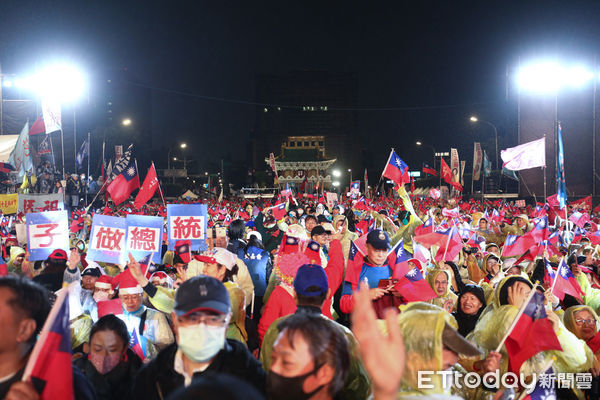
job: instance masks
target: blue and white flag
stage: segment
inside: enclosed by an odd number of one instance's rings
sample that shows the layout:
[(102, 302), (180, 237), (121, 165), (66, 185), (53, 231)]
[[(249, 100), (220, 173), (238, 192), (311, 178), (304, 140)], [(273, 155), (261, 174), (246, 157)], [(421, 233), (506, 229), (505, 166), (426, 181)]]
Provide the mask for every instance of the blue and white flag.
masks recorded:
[(17, 140), (17, 142), (8, 159), (8, 163), (12, 165), (20, 178), (27, 172), (33, 170), (33, 164), (31, 154), (29, 135), (29, 123), (27, 122), (24, 126)]
[(46, 260), (51, 253), (56, 249), (61, 249), (68, 253), (69, 251), (69, 232), (67, 211), (63, 210), (57, 211), (37, 212), (26, 214), (27, 236), (28, 249), (31, 261)]
[(116, 217), (98, 214), (94, 214), (89, 244), (89, 248), (86, 258), (94, 261), (111, 263), (123, 265), (127, 261), (126, 243), (127, 223), (125, 218)]
[(78, 153), (76, 158), (78, 169), (82, 169), (83, 167), (83, 162), (85, 158), (89, 156), (89, 143), (86, 139), (82, 144), (79, 152)]
[(152, 253), (152, 261), (156, 264), (160, 264), (162, 259), (161, 248), (164, 218), (160, 217), (141, 215), (136, 215), (130, 214), (126, 216), (127, 229), (126, 244), (127, 253), (131, 253), (135, 259), (139, 261)]
[(203, 251), (207, 249), (206, 240), (207, 218), (207, 204), (194, 204), (190, 205), (184, 204), (167, 204), (167, 215), (168, 249), (174, 251), (175, 242), (179, 240), (191, 240), (191, 250), (196, 251)]

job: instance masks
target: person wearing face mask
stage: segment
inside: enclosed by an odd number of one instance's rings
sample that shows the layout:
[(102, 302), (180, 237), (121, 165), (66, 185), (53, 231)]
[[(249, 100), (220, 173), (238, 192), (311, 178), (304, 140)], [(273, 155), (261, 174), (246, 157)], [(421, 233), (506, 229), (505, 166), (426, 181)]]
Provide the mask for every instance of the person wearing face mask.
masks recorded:
[(277, 325), (280, 331), (273, 348), (271, 366), (267, 378), (267, 395), (269, 400), (303, 400), (316, 399), (329, 400), (336, 399), (341, 394), (348, 371), (350, 356), (347, 339), (340, 329), (336, 329), (320, 316), (308, 314), (294, 314)]
[(119, 287), (119, 297), (121, 301), (122, 313), (118, 315), (126, 324), (129, 334), (133, 337), (134, 331), (139, 339), (140, 343), (145, 359), (153, 359), (158, 353), (162, 349), (173, 343), (174, 337), (166, 317), (162, 312), (143, 305), (143, 289), (129, 271), (125, 271), (113, 279)]
[(115, 400), (128, 399), (131, 394), (131, 388), (135, 376), (142, 365), (141, 359), (128, 346), (130, 338), (124, 323), (116, 316), (110, 314), (102, 317), (92, 327), (89, 339), (83, 346), (85, 356), (74, 361), (74, 365), (79, 368), (94, 387), (98, 400)]
[(193, 378), (214, 373), (226, 373), (246, 381), (264, 394), (266, 375), (261, 365), (241, 342), (226, 338), (227, 327), (231, 316), (231, 305), (229, 295), (223, 283), (209, 276), (197, 276), (185, 281), (176, 292), (174, 308), (172, 313), (173, 327), (176, 337), (176, 342), (161, 351), (156, 358), (141, 369), (134, 382), (132, 399), (149, 400), (157, 400), (166, 398), (177, 389), (191, 384)]

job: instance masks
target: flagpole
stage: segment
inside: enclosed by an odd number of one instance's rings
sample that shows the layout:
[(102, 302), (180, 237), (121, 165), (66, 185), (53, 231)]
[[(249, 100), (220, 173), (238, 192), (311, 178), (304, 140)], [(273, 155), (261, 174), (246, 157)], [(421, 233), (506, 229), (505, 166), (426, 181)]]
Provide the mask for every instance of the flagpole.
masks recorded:
[(516, 316), (508, 330), (504, 336), (495, 350), (495, 352), (499, 352), (504, 344), (505, 341), (508, 337), (516, 325), (523, 312), (535, 293), (536, 289), (536, 285), (534, 285), (530, 292), (528, 296), (521, 306)]
[(558, 266), (555, 277), (550, 293), (553, 293), (554, 287), (555, 289), (556, 282), (558, 278), (558, 274), (560, 274), (561, 265), (562, 261), (563, 263), (564, 257), (562, 257), (558, 264)]
[(77, 129), (76, 120), (76, 113), (75, 106), (73, 106), (73, 118), (74, 126), (73, 130), (74, 146), (74, 165), (75, 169), (74, 172), (77, 173), (77, 152), (76, 133)]
[(65, 171), (64, 149), (64, 133), (61, 125), (61, 131), (60, 129), (61, 137), (61, 149), (62, 167), (62, 179), (64, 179)]
[[(163, 204), (163, 206), (167, 207), (166, 206), (164, 196), (162, 190), (160, 186), (160, 180), (159, 182), (158, 177), (157, 175), (157, 180), (159, 192), (160, 193)], [(151, 163), (154, 170), (155, 172), (156, 170), (156, 169), (154, 165), (153, 160)]]
[(87, 168), (87, 180), (88, 182), (86, 186), (86, 202), (88, 199), (89, 190), (90, 176), (90, 168), (91, 148), (90, 138), (91, 134), (90, 131), (88, 131), (87, 148), (88, 163)]

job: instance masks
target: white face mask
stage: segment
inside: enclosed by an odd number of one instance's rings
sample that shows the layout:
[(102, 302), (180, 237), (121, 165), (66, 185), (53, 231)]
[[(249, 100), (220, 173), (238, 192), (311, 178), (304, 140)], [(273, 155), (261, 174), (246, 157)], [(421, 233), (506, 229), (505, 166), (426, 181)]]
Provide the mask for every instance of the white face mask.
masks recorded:
[(216, 355), (224, 346), (227, 326), (219, 327), (208, 326), (204, 324), (199, 324), (188, 326), (179, 326), (178, 331), (179, 335), (178, 346), (188, 358), (195, 362), (206, 362)]
[(93, 298), (96, 303), (100, 301), (108, 300), (109, 298), (109, 293), (101, 291), (99, 291), (93, 294)]

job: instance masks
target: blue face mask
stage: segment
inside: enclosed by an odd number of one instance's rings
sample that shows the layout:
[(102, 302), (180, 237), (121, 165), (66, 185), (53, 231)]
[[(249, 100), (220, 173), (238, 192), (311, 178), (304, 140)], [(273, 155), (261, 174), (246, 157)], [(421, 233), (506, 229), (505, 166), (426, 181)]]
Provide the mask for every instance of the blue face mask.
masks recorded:
[(202, 324), (187, 326), (179, 326), (178, 331), (179, 337), (178, 342), (178, 346), (189, 359), (195, 362), (202, 363), (210, 360), (224, 347), (227, 325), (220, 327), (209, 326)]

